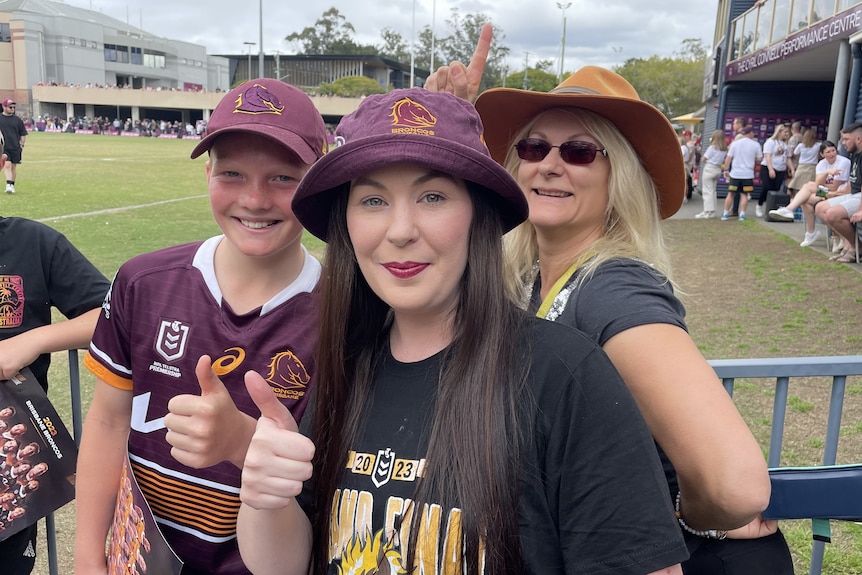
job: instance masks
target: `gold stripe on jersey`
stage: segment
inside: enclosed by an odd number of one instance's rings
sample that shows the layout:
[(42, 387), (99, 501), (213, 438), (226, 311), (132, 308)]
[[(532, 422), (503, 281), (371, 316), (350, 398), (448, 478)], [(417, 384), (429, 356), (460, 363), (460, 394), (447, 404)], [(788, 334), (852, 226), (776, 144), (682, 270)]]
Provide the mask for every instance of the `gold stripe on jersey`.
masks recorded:
[[(390, 480), (401, 481), (414, 481), (419, 477), (423, 477), (425, 472), (426, 462), (424, 458), (419, 460), (411, 459), (403, 459), (395, 458), (392, 463), (393, 468)], [(373, 475), (377, 459), (377, 454), (349, 451), (346, 467), (354, 474), (361, 475)]]
[(225, 492), (175, 478), (135, 462), (131, 462), (135, 477), (155, 515), (201, 532), (212, 537), (226, 537), (235, 534), (237, 517), (240, 505), (239, 495)]
[(89, 349), (85, 354), (83, 361), (85, 367), (99, 379), (111, 386), (123, 390), (132, 391), (133, 385), (131, 378), (120, 377), (109, 370), (97, 360), (91, 356)]

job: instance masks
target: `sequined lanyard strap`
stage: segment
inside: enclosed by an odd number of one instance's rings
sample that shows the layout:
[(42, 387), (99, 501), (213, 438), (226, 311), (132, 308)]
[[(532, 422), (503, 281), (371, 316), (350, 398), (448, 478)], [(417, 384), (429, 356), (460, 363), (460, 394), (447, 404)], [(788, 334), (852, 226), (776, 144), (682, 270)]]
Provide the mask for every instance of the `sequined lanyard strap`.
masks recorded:
[[(559, 302), (556, 301), (563, 291), (563, 289), (572, 277), (584, 263), (595, 255), (589, 252), (584, 254), (569, 267), (552, 286), (536, 313), (537, 317), (554, 321), (565, 306), (566, 301), (572, 289), (566, 289), (563, 301)], [(549, 316), (552, 306), (556, 309), (556, 313), (554, 313)]]

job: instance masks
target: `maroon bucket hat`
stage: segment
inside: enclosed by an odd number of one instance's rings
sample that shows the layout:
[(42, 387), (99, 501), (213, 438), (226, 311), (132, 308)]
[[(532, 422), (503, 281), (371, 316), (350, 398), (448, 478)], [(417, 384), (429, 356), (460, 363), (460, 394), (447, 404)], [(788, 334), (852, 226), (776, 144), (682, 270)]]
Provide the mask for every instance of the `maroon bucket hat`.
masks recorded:
[(325, 241), (331, 208), (336, 195), (343, 185), (362, 175), (393, 163), (413, 163), (473, 182), (488, 191), (503, 220), (506, 232), (526, 219), (528, 212), (527, 202), (518, 184), (505, 169), (493, 160), (484, 142), (482, 122), (472, 104), (453, 95), (412, 88), (367, 97), (354, 112), (344, 117), (336, 130), (336, 142), (341, 144), (311, 167), (298, 186), (292, 204), (293, 212), (308, 231)]
[(216, 138), (223, 134), (237, 132), (257, 134), (268, 138), (292, 151), (306, 164), (312, 164), (326, 152), (326, 133), (323, 119), (309, 97), (300, 89), (275, 79), (260, 78), (243, 83), (226, 94), (217, 105), (207, 125), (204, 137), (192, 151), (191, 158), (196, 158), (211, 148)]

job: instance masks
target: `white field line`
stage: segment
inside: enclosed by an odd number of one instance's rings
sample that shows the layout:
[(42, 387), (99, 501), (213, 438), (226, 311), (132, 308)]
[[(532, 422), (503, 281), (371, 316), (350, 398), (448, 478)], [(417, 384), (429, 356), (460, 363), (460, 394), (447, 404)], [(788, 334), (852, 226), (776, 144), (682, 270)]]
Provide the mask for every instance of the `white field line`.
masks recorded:
[(207, 198), (207, 194), (197, 195), (160, 201), (144, 204), (119, 207), (80, 213), (62, 215), (39, 219), (38, 221), (43, 223), (81, 217), (87, 217), (97, 215), (112, 213), (116, 213), (167, 204), (194, 199)]

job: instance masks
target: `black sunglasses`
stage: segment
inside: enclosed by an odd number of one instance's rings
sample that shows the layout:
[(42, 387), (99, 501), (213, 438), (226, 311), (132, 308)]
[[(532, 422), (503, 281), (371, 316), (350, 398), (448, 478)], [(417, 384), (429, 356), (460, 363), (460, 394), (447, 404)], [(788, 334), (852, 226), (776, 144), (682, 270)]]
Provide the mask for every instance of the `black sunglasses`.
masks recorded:
[(536, 138), (528, 138), (519, 141), (515, 146), (520, 159), (532, 162), (539, 162), (549, 154), (552, 148), (558, 148), (562, 160), (568, 164), (579, 165), (584, 165), (592, 163), (599, 152), (607, 158), (608, 153), (606, 149), (599, 149), (597, 145), (584, 141), (567, 141), (558, 146), (553, 146), (544, 140)]

